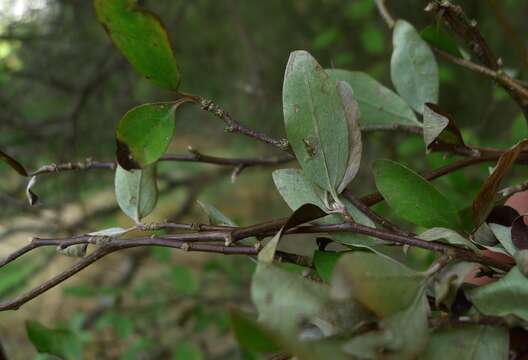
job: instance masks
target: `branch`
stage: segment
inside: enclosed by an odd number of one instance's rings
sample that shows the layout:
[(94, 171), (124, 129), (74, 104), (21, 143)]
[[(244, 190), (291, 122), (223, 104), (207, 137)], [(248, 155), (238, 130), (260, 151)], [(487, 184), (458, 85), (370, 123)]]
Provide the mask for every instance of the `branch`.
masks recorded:
[(212, 100), (199, 96), (188, 94), (180, 93), (183, 97), (187, 97), (194, 103), (199, 105), (201, 109), (212, 114), (224, 122), (226, 125), (225, 132), (239, 133), (281, 150), (293, 155), (293, 152), (289, 145), (287, 139), (275, 139), (264, 133), (248, 128), (240, 123), (240, 122), (231, 116), (231, 114), (222, 108)]
[[(194, 162), (221, 166), (236, 167), (268, 166), (279, 165), (295, 160), (292, 156), (288, 155), (280, 157), (243, 158), (225, 158), (207, 155), (201, 153), (193, 148), (189, 148), (189, 154), (179, 154), (162, 156), (158, 161), (167, 162), (171, 161), (176, 162)], [(52, 173), (70, 171), (98, 169), (115, 170), (117, 163), (113, 162), (104, 162), (87, 159), (79, 162), (72, 162), (60, 164), (54, 164), (44, 165), (34, 172), (29, 176), (35, 176)]]

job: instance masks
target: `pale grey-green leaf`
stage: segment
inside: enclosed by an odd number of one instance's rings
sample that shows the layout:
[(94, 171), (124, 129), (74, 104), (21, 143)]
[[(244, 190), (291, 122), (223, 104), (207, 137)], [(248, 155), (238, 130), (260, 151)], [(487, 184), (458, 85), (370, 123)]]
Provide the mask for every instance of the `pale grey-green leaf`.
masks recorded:
[(354, 97), (357, 101), (359, 105), (361, 116), (359, 121), (361, 129), (393, 129), (399, 126), (421, 126), (421, 124), (417, 119), (415, 114), (406, 102), (399, 96), (391, 90), (378, 82), (366, 73), (360, 72), (337, 69), (327, 69), (328, 74), (335, 79), (345, 81), (351, 86), (354, 92)]
[(310, 180), (337, 197), (337, 189), (345, 175), (349, 157), (349, 140), (347, 120), (338, 91), (337, 81), (331, 78), (307, 51), (295, 51), (290, 56), (285, 72), (283, 90), (283, 104), (284, 118), (288, 139), (303, 170), (305, 176)]
[(355, 177), (359, 171), (362, 154), (362, 148), (361, 131), (359, 125), (360, 112), (358, 104), (353, 95), (353, 92), (351, 88), (346, 82), (338, 81), (337, 86), (338, 93), (341, 98), (341, 101), (347, 122), (349, 139), (348, 142), (349, 147), (347, 167), (343, 178), (340, 183), (337, 189), (337, 193), (341, 193)]
[(473, 250), (478, 250), (478, 248), (470, 241), (462, 236), (457, 232), (448, 228), (436, 227), (427, 230), (417, 237), (423, 240), (430, 241), (445, 240), (447, 243), (455, 245), (460, 245), (464, 246)]
[(153, 211), (157, 202), (158, 193), (156, 179), (156, 170), (155, 165), (151, 165), (139, 170), (135, 170), (129, 171), (125, 170), (119, 166), (117, 166), (115, 177), (115, 191), (118, 204), (124, 213), (136, 222), (138, 222)]
[(391, 79), (397, 91), (407, 102), (413, 109), (419, 113), (423, 113), (425, 102), (438, 103), (439, 83), (438, 70), (435, 58), (429, 46), (421, 37), (414, 27), (404, 20), (398, 20), (395, 25), (393, 32), (393, 44), (394, 48), (391, 59)]

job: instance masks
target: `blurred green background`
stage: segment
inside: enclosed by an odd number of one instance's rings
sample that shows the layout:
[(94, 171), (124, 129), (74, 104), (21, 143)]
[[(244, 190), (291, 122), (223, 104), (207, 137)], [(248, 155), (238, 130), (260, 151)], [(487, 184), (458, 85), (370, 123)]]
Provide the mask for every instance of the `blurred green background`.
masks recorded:
[[(227, 309), (232, 305), (251, 311), (248, 287), (254, 263), (246, 257), (217, 256), (146, 248), (116, 253), (15, 311), (0, 313), (0, 340), (11, 359), (30, 359), (36, 354), (25, 333), (24, 320), (35, 319), (50, 327), (65, 327), (77, 334), (86, 359), (218, 359), (255, 358), (240, 351), (230, 335)], [(0, 147), (32, 170), (47, 164), (91, 159), (111, 162), (115, 154), (114, 132), (117, 121), (131, 107), (148, 102), (174, 99), (171, 93), (163, 92), (135, 73), (113, 46), (96, 19), (90, 0), (0, 0)], [(159, 16), (166, 26), (183, 74), (182, 90), (216, 100), (243, 124), (283, 138), (281, 95), (283, 72), (291, 50), (307, 49), (325, 67), (365, 71), (390, 88), (389, 63), (392, 49), (391, 34), (378, 14), (373, 0), (272, 0), (264, 1), (208, 0), (139, 1)], [(113, 193), (113, 173), (103, 170), (42, 175), (34, 189), (42, 199), (40, 205), (30, 208), (24, 196), (26, 182), (4, 165), (0, 165), (0, 255), (4, 256), (27, 243), (30, 236), (67, 236), (115, 226), (129, 226), (131, 221), (119, 212)], [(195, 200), (213, 204), (238, 223), (246, 225), (286, 215), (289, 211), (274, 188), (270, 168), (250, 168), (231, 181), (231, 170), (201, 164), (163, 163), (159, 168), (162, 193), (157, 210), (145, 221), (207, 222)], [(514, 102), (490, 80), (440, 60), (441, 107), (453, 114), (468, 144), (506, 148), (526, 136), (526, 124)], [(520, 0), (470, 0), (461, 2), (468, 15), (477, 20), (492, 49), (502, 60), (505, 68), (523, 80), (527, 71), (526, 42), (528, 2)], [(276, 156), (277, 151), (238, 135), (225, 133), (221, 121), (191, 106), (177, 113), (177, 131), (168, 153), (186, 153), (188, 145), (206, 154), (229, 157)], [(432, 169), (453, 160), (440, 154), (425, 155), (423, 140), (415, 135), (377, 132), (363, 135), (364, 155), (361, 173), (350, 188), (359, 196), (374, 190), (370, 169), (372, 160), (385, 157), (397, 159), (420, 171)], [(0, 298), (6, 299), (62, 270), (76, 260), (59, 256), (52, 250), (40, 250), (0, 270)], [(489, 168), (486, 164), (449, 175), (434, 183), (461, 208), (468, 206)], [(409, 20), (420, 30), (436, 20), (424, 12), (426, 0), (387, 1), (393, 15)], [(375, 208), (397, 219), (399, 214), (390, 214), (383, 204)], [(522, 178), (522, 172), (516, 172), (511, 181)]]

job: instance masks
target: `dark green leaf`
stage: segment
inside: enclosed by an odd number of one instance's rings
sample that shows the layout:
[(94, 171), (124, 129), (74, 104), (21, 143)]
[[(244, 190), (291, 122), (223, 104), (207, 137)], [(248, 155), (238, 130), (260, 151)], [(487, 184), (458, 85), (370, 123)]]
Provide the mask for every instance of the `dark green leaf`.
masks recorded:
[(391, 76), (393, 84), (398, 92), (409, 104), (413, 109), (419, 113), (423, 113), (425, 103), (437, 103), (438, 99), (439, 87), (438, 71), (436, 61), (430, 48), (411, 24), (403, 20), (398, 20), (395, 25), (393, 33), (393, 44), (394, 48), (391, 60)]
[(177, 107), (186, 101), (179, 101), (172, 103), (154, 103), (141, 105), (128, 111), (120, 121), (118, 125), (116, 134), (117, 148), (117, 159), (120, 165), (126, 170), (142, 168), (157, 161), (166, 151), (174, 134), (175, 126), (174, 113)]
[(119, 166), (117, 166), (115, 178), (115, 191), (118, 204), (124, 213), (136, 222), (138, 222), (152, 211), (155, 207), (157, 201), (158, 193), (156, 181), (156, 171), (155, 164), (140, 170), (133, 170), (129, 171), (125, 170)]
[(404, 218), (414, 223), (428, 228), (435, 227), (456, 228), (460, 228), (460, 220), (455, 209), (448, 199), (443, 195), (431, 184), (418, 174), (406, 167), (396, 162), (389, 160), (380, 160), (375, 162), (374, 167), (375, 182), (378, 189), (391, 208)]
[(353, 115), (347, 113), (349, 107), (346, 101), (352, 97), (350, 87), (344, 83), (339, 83), (330, 77), (310, 54), (304, 51), (295, 51), (290, 56), (284, 77), (283, 94), (283, 107), (286, 130), (289, 140), (306, 177), (337, 197), (336, 191), (342, 182), (349, 163), (350, 148), (349, 140), (348, 117)]
[(314, 254), (313, 261), (316, 270), (321, 279), (327, 283), (331, 281), (333, 272), (337, 263), (339, 259), (343, 253), (338, 252), (322, 251), (317, 250)]
[(240, 346), (248, 350), (258, 352), (274, 352), (279, 350), (279, 348), (272, 332), (264, 327), (264, 325), (260, 324), (238, 311), (232, 310), (230, 312), (231, 326), (234, 334)]
[(15, 159), (4, 152), (0, 150), (0, 161), (4, 161), (6, 163), (20, 175), (23, 176), (28, 176), (27, 170), (26, 170), (22, 164)]
[(30, 320), (26, 322), (26, 330), (28, 337), (39, 353), (45, 353), (57, 356), (63, 359), (78, 359), (82, 358), (82, 345), (80, 339), (73, 333), (67, 330), (57, 329), (51, 329), (42, 325), (36, 321)]
[(381, 84), (367, 74), (362, 72), (351, 71), (335, 69), (327, 69), (326, 71), (333, 79), (347, 82), (352, 88), (354, 92), (354, 96), (358, 103), (360, 108), (360, 125), (362, 129), (393, 129), (399, 126), (421, 126), (414, 113), (407, 103), (400, 97), (391, 90)]
[(461, 327), (436, 330), (432, 335), (426, 351), (422, 358), (425, 360), (441, 360), (446, 359), (469, 360), (487, 360), (508, 359), (509, 355), (509, 345), (508, 332), (505, 328), (486, 326), (466, 325)]
[(171, 90), (177, 90), (180, 83), (180, 71), (176, 62), (167, 33), (157, 16), (150, 12), (137, 6), (134, 0), (94, 0), (97, 16), (114, 43), (133, 66), (136, 70), (159, 86)]

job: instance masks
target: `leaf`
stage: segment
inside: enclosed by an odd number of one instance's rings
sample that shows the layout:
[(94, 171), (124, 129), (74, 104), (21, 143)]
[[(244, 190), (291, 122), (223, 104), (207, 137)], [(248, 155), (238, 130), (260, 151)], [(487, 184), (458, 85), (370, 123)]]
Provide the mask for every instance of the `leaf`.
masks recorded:
[(37, 180), (37, 176), (32, 176), (29, 181), (26, 187), (26, 196), (30, 205), (31, 206), (32, 206), (36, 205), (39, 200), (39, 197), (32, 191), (32, 187), (36, 184)]
[(197, 201), (199, 205), (206, 214), (208, 216), (210, 224), (214, 225), (227, 226), (236, 226), (238, 225), (225, 215), (222, 212), (212, 205), (205, 203), (201, 201)]
[(457, 57), (461, 57), (461, 54), (455, 41), (441, 26), (433, 25), (429, 25), (420, 32), (421, 37), (430, 45), (446, 52), (452, 55)]
[(102, 230), (98, 231), (89, 233), (86, 235), (95, 236), (100, 236), (117, 237), (127, 233), (128, 232), (132, 230), (130, 229), (126, 229), (119, 227), (111, 227), (113, 228), (109, 228)]
[(322, 358), (341, 360), (348, 359), (339, 349), (341, 344), (333, 340), (319, 340), (303, 341), (299, 340), (296, 334), (280, 334), (274, 331), (264, 324), (255, 321), (236, 310), (231, 310), (231, 320), (232, 328), (236, 338), (241, 346), (247, 350), (264, 353), (276, 352), (283, 348), (283, 353), (295, 355), (300, 359), (307, 360), (318, 360)]
[(332, 283), (332, 293), (337, 294), (340, 299), (350, 296), (380, 317), (385, 317), (402, 310), (411, 305), (423, 284), (424, 276), (388, 258), (376, 254), (352, 252), (342, 256), (337, 265)]
[(27, 177), (28, 175), (27, 171), (23, 165), (15, 159), (4, 152), (0, 150), (0, 160), (5, 162), (6, 163), (21, 176)]
[(138, 106), (128, 111), (120, 121), (118, 125), (116, 134), (117, 150), (116, 154), (119, 165), (127, 170), (142, 168), (155, 162), (165, 153), (170, 143), (174, 133), (175, 127), (174, 113), (177, 108), (188, 100), (179, 100), (181, 101), (166, 103), (151, 103)]
[(288, 139), (303, 170), (304, 175), (310, 180), (337, 197), (336, 191), (341, 184), (346, 172), (349, 161), (349, 131), (346, 111), (350, 109), (345, 101), (349, 99), (341, 97), (343, 93), (351, 93), (350, 89), (345, 90), (348, 85), (340, 85), (328, 75), (312, 56), (305, 51), (294, 51), (290, 56), (285, 72), (283, 90), (283, 106), (285, 125)]
[(508, 274), (496, 282), (474, 289), (469, 292), (469, 298), (476, 308), (482, 313), (486, 315), (503, 316), (514, 315), (528, 322), (528, 308), (526, 305), (526, 300), (528, 297), (528, 282), (526, 278), (520, 271), (518, 267), (514, 267)]
[(459, 217), (455, 209), (448, 199), (443, 195), (431, 184), (418, 174), (399, 163), (389, 160), (377, 160), (374, 165), (374, 173), (376, 185), (378, 189), (391, 208), (397, 213), (409, 221), (428, 228), (436, 227), (453, 228), (457, 228), (461, 226)]
[(318, 274), (324, 282), (328, 283), (331, 281), (333, 272), (337, 263), (339, 259), (343, 254), (342, 252), (321, 251), (315, 250), (313, 258), (313, 262), (316, 270)]
[(414, 113), (407, 103), (394, 92), (381, 84), (367, 74), (362, 72), (351, 71), (336, 69), (327, 69), (326, 71), (332, 79), (348, 82), (354, 92), (354, 96), (359, 105), (361, 115), (360, 118), (360, 125), (361, 129), (392, 129), (399, 125), (404, 126), (421, 126)]
[(42, 325), (38, 321), (30, 320), (26, 322), (26, 331), (29, 339), (39, 353), (44, 353), (57, 356), (63, 359), (78, 359), (82, 358), (82, 345), (80, 339), (73, 333), (67, 330), (57, 329), (51, 329)]
[(512, 241), (513, 233), (513, 227), (505, 226), (493, 223), (489, 223), (488, 226), (495, 236), (495, 237), (499, 242), (506, 250), (510, 255), (514, 255), (517, 251), (517, 250)]
[(343, 347), (346, 352), (359, 358), (375, 359), (379, 359), (381, 354), (383, 354), (383, 359), (392, 359), (396, 360), (405, 359), (415, 359), (426, 348), (429, 335), (428, 328), (428, 317), (429, 307), (423, 286), (416, 295), (412, 302), (409, 306), (402, 310), (393, 314), (382, 320), (378, 326), (382, 330), (377, 330), (371, 331), (356, 337), (351, 340)]
[(473, 202), (473, 213), (477, 226), (481, 224), (486, 218), (492, 209), (503, 177), (507, 174), (519, 155), (525, 148), (528, 144), (528, 140), (523, 140), (515, 145), (508, 151), (501, 155), (494, 169), (485, 181)]
[(438, 71), (436, 61), (430, 48), (411, 24), (403, 20), (398, 20), (395, 25), (393, 33), (393, 44), (394, 48), (391, 59), (391, 79), (397, 91), (407, 102), (413, 109), (419, 113), (423, 113), (425, 103), (437, 103), (438, 99), (439, 87)]
[(445, 305), (447, 309), (450, 309), (455, 299), (457, 291), (464, 281), (467, 276), (478, 268), (478, 264), (466, 262), (459, 262), (446, 265), (440, 272), (435, 275), (433, 285), (435, 297), (435, 302), (437, 307), (441, 304)]
[(347, 120), (349, 140), (348, 141), (349, 146), (347, 167), (344, 176), (337, 189), (337, 193), (341, 193), (355, 177), (359, 171), (362, 154), (362, 146), (361, 133), (359, 125), (359, 120), (360, 116), (359, 107), (357, 101), (354, 99), (351, 87), (346, 83), (342, 81), (338, 81), (337, 86), (338, 92), (341, 98), (343, 109)]
[(424, 108), (423, 119), (423, 134), (427, 152), (436, 151), (442, 151), (446, 149), (446, 146), (458, 146), (465, 147), (465, 144), (461, 134), (451, 115), (448, 114), (442, 110), (437, 105), (430, 103), (426, 103)]
[(426, 351), (423, 356), (423, 360), (441, 360), (446, 359), (469, 360), (485, 360), (508, 359), (509, 355), (509, 339), (507, 329), (499, 327), (468, 325), (464, 325), (459, 327), (442, 329), (433, 332)]
[(136, 222), (138, 222), (152, 211), (155, 207), (157, 201), (158, 193), (156, 181), (156, 166), (152, 165), (140, 170), (135, 170), (129, 171), (125, 170), (118, 165), (116, 170), (115, 181), (115, 191), (118, 204), (124, 213)]
[(63, 248), (60, 246), (57, 247), (57, 251), (63, 255), (71, 257), (81, 257), (79, 258), (85, 257), (87, 250), (87, 248), (88, 244), (76, 244)]
[(510, 234), (510, 239), (514, 246), (513, 251), (511, 254), (515, 253), (516, 249), (523, 250), (528, 249), (528, 227), (525, 222), (525, 216), (520, 216), (515, 220), (513, 221)]
[(156, 15), (140, 7), (132, 0), (94, 0), (97, 17), (116, 46), (139, 73), (150, 79), (158, 86), (174, 91), (178, 89), (180, 82), (180, 71), (173, 52), (166, 30)]
[(326, 215), (326, 213), (318, 207), (312, 204), (303, 204), (301, 207), (294, 211), (287, 221), (277, 233), (258, 254), (258, 258), (259, 262), (272, 263), (273, 261), (276, 249), (284, 231), (307, 222), (320, 218)]
[(234, 310), (230, 311), (231, 328), (239, 344), (244, 348), (251, 351), (260, 352), (274, 352), (280, 349), (276, 342), (273, 332), (268, 329), (266, 329), (264, 325), (259, 323), (238, 311)]
[(518, 211), (509, 206), (503, 205), (496, 205), (492, 210), (486, 219), (486, 222), (490, 224), (490, 223), (502, 225), (508, 227), (512, 226), (514, 220), (519, 217)]
[(445, 240), (449, 244), (457, 245), (461, 245), (468, 248), (476, 251), (478, 249), (472, 242), (465, 238), (455, 231), (450, 229), (437, 227), (429, 229), (419, 235), (418, 238), (423, 240), (430, 241)]
[(295, 210), (304, 204), (311, 203), (323, 209), (326, 207), (323, 201), (324, 197), (324, 190), (307, 180), (303, 175), (301, 170), (295, 169), (280, 169), (274, 171), (272, 175), (276, 187), (282, 197), (291, 209)]

